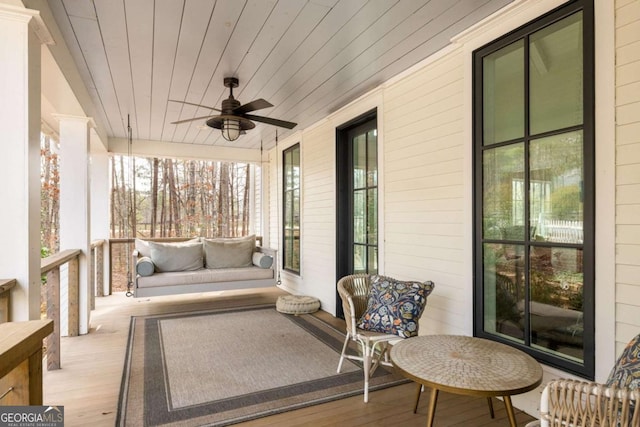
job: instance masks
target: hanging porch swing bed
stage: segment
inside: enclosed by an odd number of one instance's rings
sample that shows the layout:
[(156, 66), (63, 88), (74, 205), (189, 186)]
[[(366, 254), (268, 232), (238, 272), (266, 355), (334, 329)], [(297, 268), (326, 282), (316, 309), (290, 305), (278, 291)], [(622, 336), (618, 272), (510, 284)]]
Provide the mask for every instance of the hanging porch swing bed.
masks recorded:
[(135, 239), (135, 249), (132, 255), (132, 263), (135, 267), (135, 276), (132, 284), (134, 297), (144, 297), (252, 288), (269, 287), (277, 285), (277, 277), (275, 269), (277, 262), (275, 249), (266, 248), (256, 244), (260, 239), (252, 235), (246, 237), (209, 239), (197, 238), (181, 242), (162, 242), (149, 240)]

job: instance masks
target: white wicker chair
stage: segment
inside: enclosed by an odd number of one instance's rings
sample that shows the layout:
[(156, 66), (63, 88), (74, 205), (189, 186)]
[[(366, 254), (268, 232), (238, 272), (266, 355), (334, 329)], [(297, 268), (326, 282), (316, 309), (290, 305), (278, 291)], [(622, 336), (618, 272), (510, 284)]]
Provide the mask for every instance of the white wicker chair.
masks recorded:
[[(346, 335), (337, 370), (339, 374), (345, 358), (362, 362), (364, 371), (364, 402), (368, 402), (368, 396), (369, 380), (379, 365), (391, 366), (388, 354), (390, 342), (402, 340), (399, 336), (366, 331), (357, 328), (356, 323), (367, 309), (368, 293), (370, 284), (369, 275), (363, 274), (356, 274), (343, 277), (337, 282), (337, 289), (342, 301), (343, 309), (346, 325)], [(361, 355), (348, 354), (348, 345), (351, 340), (359, 344)]]
[(632, 390), (609, 387), (602, 384), (564, 379), (552, 380), (544, 389), (541, 397), (540, 408), (540, 419), (527, 424), (526, 427), (554, 427), (558, 426), (575, 427), (640, 427), (640, 411), (637, 406), (631, 419), (629, 415), (631, 405), (640, 400), (640, 390)]

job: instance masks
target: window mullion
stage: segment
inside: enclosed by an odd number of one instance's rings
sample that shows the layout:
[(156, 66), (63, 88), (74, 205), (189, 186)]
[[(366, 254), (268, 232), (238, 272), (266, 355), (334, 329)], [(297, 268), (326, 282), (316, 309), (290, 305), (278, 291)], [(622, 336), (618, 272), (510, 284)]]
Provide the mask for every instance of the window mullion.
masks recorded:
[(523, 57), (524, 65), (524, 139), (523, 143), (524, 145), (524, 209), (525, 220), (524, 251), (524, 282), (525, 286), (524, 293), (524, 341), (526, 346), (531, 347), (531, 332), (530, 297), (531, 293), (530, 260), (531, 247), (530, 244), (531, 235), (530, 212), (530, 189), (531, 183), (530, 156), (530, 75), (529, 58), (530, 54), (529, 35), (525, 35), (524, 40), (524, 53)]
[(368, 179), (369, 167), (369, 137), (368, 132), (365, 132), (364, 135), (365, 140), (364, 144), (365, 152), (365, 162), (364, 166), (365, 174), (364, 188), (365, 186), (364, 199), (364, 216), (365, 228), (364, 245), (365, 249), (364, 258), (364, 262), (366, 271), (369, 272), (370, 270), (369, 259), (368, 255), (369, 247), (369, 226), (368, 222), (369, 218), (369, 183)]

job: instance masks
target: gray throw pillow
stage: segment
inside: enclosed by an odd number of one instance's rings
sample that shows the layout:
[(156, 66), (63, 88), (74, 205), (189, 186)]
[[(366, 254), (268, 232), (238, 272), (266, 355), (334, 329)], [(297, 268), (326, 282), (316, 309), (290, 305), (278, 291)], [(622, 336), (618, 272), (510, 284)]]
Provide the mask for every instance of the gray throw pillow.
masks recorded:
[(140, 257), (136, 263), (136, 273), (139, 275), (144, 277), (153, 275), (155, 271), (155, 266), (150, 257)]
[(137, 238), (135, 240), (135, 250), (137, 250), (140, 257), (150, 257), (151, 253), (150, 252), (149, 242), (148, 241)]
[(273, 258), (270, 256), (260, 252), (254, 252), (252, 256), (252, 261), (255, 266), (265, 269), (267, 269), (271, 267), (273, 262)]
[(157, 272), (184, 271), (191, 271), (203, 268), (203, 261), (202, 244), (198, 242), (192, 242), (169, 243), (148, 242), (151, 254), (151, 259), (155, 266)]
[(247, 237), (237, 238), (205, 239), (204, 244), (204, 248), (206, 264), (206, 268), (214, 269), (217, 268), (232, 268), (247, 267), (252, 265), (252, 257), (255, 247), (255, 236), (252, 235)]

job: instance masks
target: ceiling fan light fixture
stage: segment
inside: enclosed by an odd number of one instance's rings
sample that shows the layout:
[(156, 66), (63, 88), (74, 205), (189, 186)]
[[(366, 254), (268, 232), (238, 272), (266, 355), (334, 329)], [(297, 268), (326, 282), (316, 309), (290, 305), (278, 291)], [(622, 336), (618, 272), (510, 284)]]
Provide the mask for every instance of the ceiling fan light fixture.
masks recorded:
[(224, 119), (222, 123), (221, 130), (222, 135), (224, 139), (231, 142), (236, 140), (239, 138), (241, 131), (240, 120), (232, 119)]
[(255, 121), (289, 129), (293, 129), (298, 124), (262, 116), (257, 116), (249, 113), (261, 109), (273, 107), (273, 105), (264, 99), (256, 99), (246, 104), (242, 104), (233, 97), (233, 88), (238, 87), (238, 79), (233, 77), (228, 77), (224, 79), (224, 85), (229, 88), (229, 97), (222, 101), (221, 109), (184, 101), (170, 100), (172, 101), (220, 112), (220, 115), (210, 115), (171, 122), (171, 124), (179, 124), (189, 122), (196, 120), (206, 119), (206, 126), (220, 130), (224, 139), (228, 141), (235, 141), (248, 130), (255, 128)]

